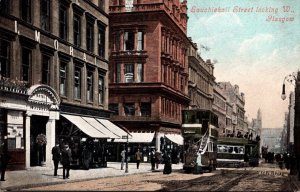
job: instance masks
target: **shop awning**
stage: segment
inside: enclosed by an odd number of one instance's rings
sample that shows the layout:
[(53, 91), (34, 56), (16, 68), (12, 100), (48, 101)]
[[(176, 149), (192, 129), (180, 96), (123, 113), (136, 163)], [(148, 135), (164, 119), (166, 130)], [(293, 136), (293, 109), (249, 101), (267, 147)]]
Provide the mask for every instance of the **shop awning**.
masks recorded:
[(80, 116), (74, 115), (64, 114), (60, 114), (72, 123), (83, 132), (89, 136), (95, 138), (110, 138), (109, 135), (105, 135), (104, 133), (99, 131), (99, 130), (92, 126)]
[[(130, 138), (129, 136), (128, 142), (131, 143), (151, 143), (153, 140), (155, 133), (153, 132), (152, 134), (151, 132), (147, 133), (138, 133), (132, 132), (129, 134), (133, 137)], [(127, 142), (127, 139), (115, 139), (114, 142)]]
[(131, 136), (130, 134), (129, 136), (128, 133), (108, 120), (106, 119), (101, 119), (97, 118), (96, 120), (106, 127), (107, 129), (116, 135), (120, 137), (118, 138), (123, 138), (121, 137), (126, 136), (127, 136), (128, 134), (130, 140)]
[(84, 120), (96, 129), (106, 135), (110, 138), (119, 138), (121, 137), (111, 131), (94, 118), (90, 117), (82, 117)]
[(176, 134), (166, 134), (165, 136), (170, 140), (175, 143), (179, 145), (183, 145), (183, 139), (182, 135)]

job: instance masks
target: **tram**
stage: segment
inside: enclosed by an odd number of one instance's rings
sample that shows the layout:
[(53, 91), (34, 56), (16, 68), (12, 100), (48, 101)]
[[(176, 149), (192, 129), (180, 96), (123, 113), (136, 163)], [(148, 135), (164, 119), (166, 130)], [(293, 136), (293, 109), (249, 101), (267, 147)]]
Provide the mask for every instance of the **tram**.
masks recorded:
[(216, 114), (209, 110), (193, 109), (189, 110), (183, 110), (182, 115), (182, 133), (184, 140), (183, 168), (187, 172), (199, 170), (206, 170), (210, 171), (215, 170), (217, 164), (216, 160), (217, 156), (218, 122), (218, 118)]
[(217, 166), (220, 167), (242, 167), (250, 165), (251, 166), (257, 166), (259, 161), (259, 142), (257, 141), (250, 140), (245, 138), (225, 137), (219, 137), (217, 147)]

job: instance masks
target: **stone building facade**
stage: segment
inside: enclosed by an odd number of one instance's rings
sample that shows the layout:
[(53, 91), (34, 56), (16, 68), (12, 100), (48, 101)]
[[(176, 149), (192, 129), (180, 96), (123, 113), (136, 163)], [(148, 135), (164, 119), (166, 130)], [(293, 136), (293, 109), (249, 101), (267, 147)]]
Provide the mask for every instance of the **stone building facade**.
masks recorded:
[(221, 82), (218, 84), (222, 87), (222, 91), (229, 103), (231, 103), (233, 107), (233, 115), (232, 119), (234, 136), (241, 137), (243, 137), (245, 133), (246, 135), (245, 128), (245, 111), (244, 106), (245, 108), (245, 102), (244, 93), (243, 93), (239, 91), (239, 87), (238, 85), (234, 85), (234, 86), (229, 82)]
[(190, 40), (190, 45), (188, 51), (188, 63), (189, 71), (188, 90), (189, 96), (191, 100), (189, 107), (191, 109), (201, 109), (212, 110), (213, 96), (213, 85), (215, 78), (213, 74), (214, 67), (210, 60), (206, 62), (202, 59), (198, 52), (198, 49), (197, 44), (192, 42), (191, 37)]
[[(22, 169), (40, 165), (37, 158), (42, 155), (46, 166), (52, 166), (51, 148), (55, 145), (59, 132), (62, 132), (64, 122), (68, 120), (61, 114), (72, 114), (72, 117), (82, 120), (81, 116), (97, 117), (101, 119), (109, 118), (108, 101), (108, 1), (100, 0), (25, 0), (19, 1), (5, 0), (0, 2), (0, 57), (1, 61), (0, 76), (0, 121), (1, 141), (7, 142), (8, 150), (11, 155), (10, 169)], [(41, 134), (45, 135), (47, 142), (44, 150), (44, 155), (35, 153), (36, 137)], [(72, 119), (71, 123), (79, 124)]]
[[(188, 73), (187, 48), (189, 44), (189, 40), (186, 35), (187, 25), (187, 8), (186, 1), (180, 2), (179, 0), (171, 1), (155, 0), (157, 1), (144, 0), (140, 1), (136, 0), (131, 1), (115, 0), (111, 0), (109, 5), (110, 25), (110, 64), (109, 105), (114, 114), (112, 121), (127, 128), (130, 132), (145, 133), (145, 138), (148, 133), (155, 133), (152, 146), (161, 151), (165, 136), (174, 141), (182, 144), (181, 131), (181, 110), (187, 108), (189, 103), (188, 92)], [(144, 138), (144, 144), (147, 140), (152, 141), (152, 139)]]
[(214, 90), (213, 99), (214, 97), (212, 108), (213, 112), (218, 116), (219, 136), (226, 136), (226, 110), (227, 104), (226, 106), (227, 100), (226, 96), (223, 92), (223, 88), (220, 84), (215, 82), (213, 92)]

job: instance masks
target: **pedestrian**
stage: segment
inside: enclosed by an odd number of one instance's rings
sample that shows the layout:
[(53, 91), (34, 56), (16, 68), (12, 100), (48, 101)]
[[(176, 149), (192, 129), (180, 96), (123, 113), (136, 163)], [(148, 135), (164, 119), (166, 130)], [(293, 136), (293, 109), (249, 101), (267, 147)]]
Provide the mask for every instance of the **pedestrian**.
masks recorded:
[(151, 170), (155, 170), (155, 149), (151, 149), (153, 150), (150, 152), (150, 158), (151, 166)]
[(0, 158), (1, 174), (1, 181), (5, 181), (5, 173), (9, 159), (9, 155), (8, 154), (6, 140), (3, 140), (5, 141), (1, 144), (0, 148), (1, 146), (0, 153)]
[(52, 158), (54, 165), (54, 176), (57, 176), (58, 165), (60, 160), (61, 160), (61, 150), (59, 144), (55, 145), (52, 149)]
[(124, 148), (121, 153), (121, 169), (122, 171), (124, 166), (125, 160), (126, 152)]
[(71, 150), (70, 149), (68, 144), (67, 143), (64, 147), (64, 149), (62, 151), (62, 155), (60, 156), (62, 156), (61, 160), (62, 158), (61, 162), (63, 166), (63, 179), (69, 179), (70, 173), (70, 164), (72, 160)]
[(139, 149), (138, 149), (136, 153), (135, 154), (136, 161), (137, 165), (137, 169), (139, 169), (140, 159), (141, 161), (142, 155), (142, 154)]
[(172, 171), (171, 156), (166, 150), (163, 156), (164, 165), (163, 174), (170, 174)]
[(155, 159), (156, 169), (158, 169), (160, 163), (161, 157), (161, 153), (157, 151), (155, 153)]

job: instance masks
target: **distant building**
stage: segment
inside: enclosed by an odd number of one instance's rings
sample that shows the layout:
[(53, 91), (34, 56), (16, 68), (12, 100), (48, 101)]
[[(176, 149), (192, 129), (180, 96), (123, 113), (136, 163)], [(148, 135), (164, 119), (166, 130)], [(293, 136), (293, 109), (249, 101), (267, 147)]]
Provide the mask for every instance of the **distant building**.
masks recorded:
[(261, 132), (261, 141), (263, 147), (267, 147), (269, 152), (281, 153), (281, 139), (283, 128), (263, 128)]
[(220, 136), (225, 136), (227, 135), (226, 130), (226, 105), (226, 96), (223, 91), (223, 87), (218, 83), (214, 83), (214, 92), (213, 96), (214, 100), (213, 99), (213, 104), (212, 108), (214, 113), (218, 116), (219, 135)]

